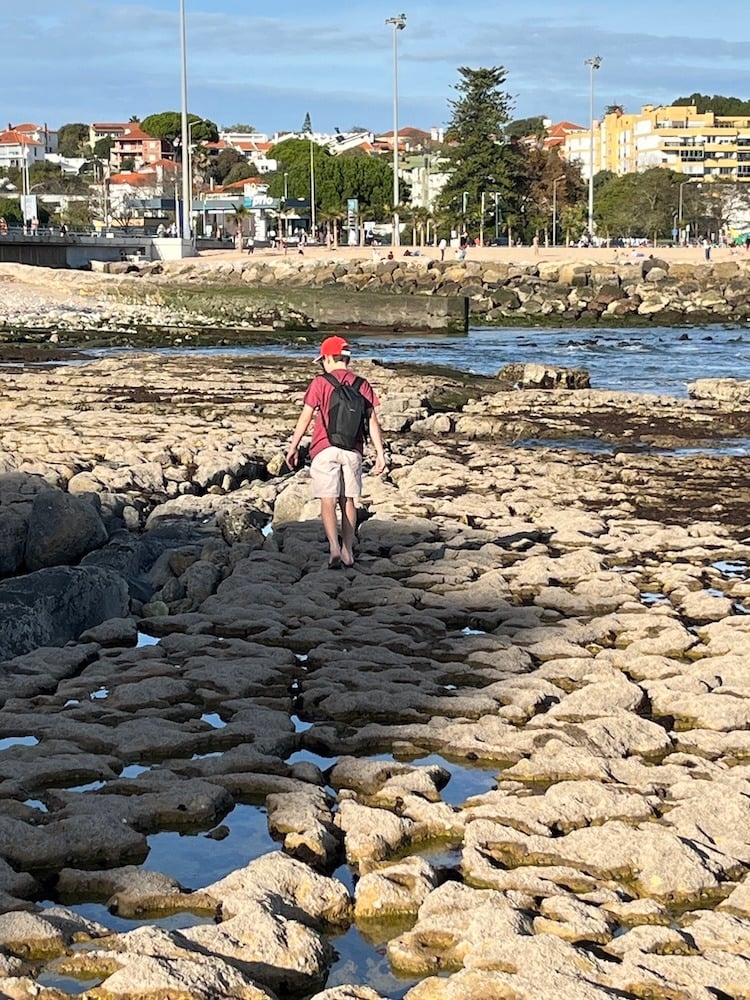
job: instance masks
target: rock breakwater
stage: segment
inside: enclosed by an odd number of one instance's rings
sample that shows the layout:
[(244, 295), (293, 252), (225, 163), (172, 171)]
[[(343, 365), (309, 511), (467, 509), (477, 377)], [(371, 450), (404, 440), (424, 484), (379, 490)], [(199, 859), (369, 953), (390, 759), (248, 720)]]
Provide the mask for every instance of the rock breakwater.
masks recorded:
[(250, 288), (283, 289), (288, 293), (303, 289), (348, 291), (399, 297), (455, 297), (467, 299), (473, 323), (488, 324), (563, 322), (590, 324), (656, 323), (666, 325), (746, 321), (750, 316), (750, 262), (743, 259), (706, 263), (671, 262), (645, 255), (626, 259), (529, 262), (516, 264), (502, 261), (439, 261), (429, 258), (372, 261), (248, 262), (224, 263), (219, 271), (204, 262), (185, 261), (167, 266), (149, 265), (144, 277), (159, 284), (166, 281), (213, 286), (217, 279), (228, 284), (241, 284)]
[[(585, 259), (515, 263), (501, 259), (442, 262), (424, 256), (396, 260), (202, 259), (110, 267), (126, 273), (88, 274), (4, 265), (0, 278), (0, 335), (6, 342), (27, 331), (65, 343), (91, 342), (97, 333), (110, 334), (111, 343), (201, 342), (243, 342), (260, 333), (303, 332), (322, 327), (463, 330), (468, 316), (475, 325), (669, 325), (747, 322), (750, 317), (750, 261), (743, 259), (696, 263), (645, 256), (632, 259)], [(41, 290), (39, 270), (44, 272), (45, 286)]]

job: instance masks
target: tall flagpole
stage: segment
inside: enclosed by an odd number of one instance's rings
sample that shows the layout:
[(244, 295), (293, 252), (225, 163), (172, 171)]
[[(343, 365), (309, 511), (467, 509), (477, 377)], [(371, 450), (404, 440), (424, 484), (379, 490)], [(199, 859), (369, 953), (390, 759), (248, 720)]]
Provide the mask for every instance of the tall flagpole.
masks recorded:
[(398, 143), (398, 52), (397, 40), (398, 31), (404, 30), (406, 23), (406, 15), (402, 14), (386, 19), (385, 24), (393, 26), (393, 117), (394, 121), (393, 130), (393, 197), (392, 246), (400, 246), (400, 233), (398, 207), (400, 201), (398, 167), (398, 158), (399, 154)]

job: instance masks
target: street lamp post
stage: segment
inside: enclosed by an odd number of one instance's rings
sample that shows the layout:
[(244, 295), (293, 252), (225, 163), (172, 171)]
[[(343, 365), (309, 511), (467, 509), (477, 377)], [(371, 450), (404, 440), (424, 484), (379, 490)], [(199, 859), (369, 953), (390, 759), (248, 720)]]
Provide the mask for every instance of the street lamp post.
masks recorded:
[(187, 87), (187, 62), (185, 0), (180, 0), (181, 73), (181, 96), (182, 100), (181, 115), (181, 141), (183, 150), (182, 167), (182, 215), (177, 220), (179, 238), (190, 237), (191, 211), (190, 150), (190, 139), (187, 106), (188, 106)]
[(584, 60), (584, 64), (589, 66), (590, 70), (590, 146), (589, 165), (590, 169), (588, 199), (588, 228), (589, 236), (593, 239), (594, 190), (594, 75), (594, 71), (600, 69), (602, 62), (602, 57), (597, 56)]
[(406, 15), (402, 13), (396, 16), (386, 19), (385, 23), (393, 27), (393, 116), (394, 120), (393, 133), (393, 223), (392, 246), (398, 246), (400, 242), (399, 233), (399, 223), (398, 206), (400, 201), (398, 171), (398, 55), (397, 42), (398, 32), (406, 27)]
[(565, 175), (563, 174), (554, 179), (552, 183), (553, 190), (552, 209), (552, 246), (555, 247), (557, 239), (557, 186), (559, 182), (565, 180)]
[(315, 194), (314, 152), (313, 145), (312, 130), (310, 133), (310, 181), (311, 203), (311, 227), (310, 238), (315, 241), (316, 235), (316, 217)]
[(682, 242), (683, 236), (683, 188), (688, 184), (692, 183), (693, 178), (691, 178), (679, 184), (678, 209), (678, 223), (677, 223), (679, 231), (678, 237), (680, 242)]
[[(183, 161), (187, 158), (188, 190), (188, 201), (187, 206), (184, 210), (187, 220), (185, 231), (186, 236), (193, 237), (193, 228), (192, 222), (193, 216), (193, 182), (192, 159), (192, 130), (194, 126), (206, 122), (206, 118), (198, 118), (188, 122), (188, 140), (187, 151), (183, 157)], [(193, 245), (195, 245), (195, 239), (193, 238)]]

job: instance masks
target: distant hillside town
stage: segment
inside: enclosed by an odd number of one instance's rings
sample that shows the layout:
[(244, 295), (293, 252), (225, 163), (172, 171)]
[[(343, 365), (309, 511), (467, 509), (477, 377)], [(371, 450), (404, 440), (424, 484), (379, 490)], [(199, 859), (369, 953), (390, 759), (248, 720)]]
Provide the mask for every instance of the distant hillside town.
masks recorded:
[[(447, 129), (406, 127), (378, 134), (362, 126), (328, 133), (313, 130), (308, 114), (300, 131), (268, 135), (243, 124), (220, 127), (209, 119), (189, 115), (187, 151), (183, 149), (181, 115), (168, 111), (129, 121), (66, 124), (56, 128), (34, 123), (10, 124), (0, 135), (0, 226), (52, 226), (90, 232), (117, 228), (162, 234), (174, 232), (182, 213), (193, 236), (222, 241), (240, 232), (260, 244), (278, 240), (387, 241), (397, 216), (399, 234), (414, 243), (436, 241), (441, 232), (494, 242), (541, 239), (546, 243), (617, 236), (644, 235), (683, 241), (702, 233), (726, 240), (750, 224), (750, 108), (742, 114), (720, 114), (694, 101), (660, 107), (645, 105), (635, 114), (613, 105), (589, 125), (540, 117), (502, 123), (502, 130), (484, 137), (485, 145), (514, 146), (517, 164), (511, 171), (507, 157), (498, 168), (467, 174), (467, 155), (456, 155), (472, 142), (455, 119)], [(650, 218), (623, 218), (624, 177), (652, 186), (664, 210)], [(190, 188), (188, 211), (181, 206), (186, 157)]]

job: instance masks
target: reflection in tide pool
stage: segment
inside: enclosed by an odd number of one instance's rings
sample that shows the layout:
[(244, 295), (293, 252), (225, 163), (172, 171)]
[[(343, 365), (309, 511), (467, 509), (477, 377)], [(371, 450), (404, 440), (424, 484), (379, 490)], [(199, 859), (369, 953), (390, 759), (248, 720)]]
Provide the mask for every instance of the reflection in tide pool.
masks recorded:
[(137, 647), (142, 647), (159, 644), (159, 638), (141, 632), (137, 632)]
[(218, 713), (206, 713), (201, 716), (201, 721), (216, 729), (226, 728), (226, 723)]
[(72, 996), (81, 994), (99, 985), (103, 980), (97, 978), (93, 979), (80, 980), (69, 976), (58, 975), (53, 971), (48, 971), (38, 975), (36, 980), (39, 985), (49, 989), (53, 989)]
[(450, 780), (440, 793), (443, 801), (451, 805), (461, 805), (470, 797), (495, 789), (500, 766), (497, 762), (483, 761), (477, 763), (452, 761), (438, 754), (431, 754), (420, 758), (404, 760), (389, 754), (382, 754), (367, 758), (370, 760), (395, 761), (416, 767), (438, 765), (450, 773)]
[(16, 746), (36, 746), (39, 742), (38, 738), (31, 736), (13, 736), (0, 739), (0, 752)]
[(161, 872), (179, 881), (184, 887), (194, 889), (203, 888), (262, 855), (278, 849), (268, 831), (265, 809), (260, 806), (238, 804), (220, 824), (230, 832), (222, 839), (215, 839), (204, 832), (196, 834), (182, 834), (175, 832), (161, 832), (148, 837), (149, 854), (142, 867), (147, 870)]
[(365, 928), (352, 925), (345, 934), (330, 939), (337, 955), (326, 982), (327, 989), (348, 984), (367, 986), (391, 1000), (400, 1000), (420, 980), (413, 978), (407, 979), (397, 976), (392, 972), (386, 953), (387, 941), (408, 929), (414, 921), (379, 925)]
[(131, 764), (124, 767), (120, 773), (119, 778), (132, 779), (138, 777), (140, 774), (145, 773), (151, 770), (151, 766), (145, 766), (137, 764)]
[(325, 771), (338, 761), (336, 757), (325, 757), (308, 750), (302, 749), (291, 754), (284, 762), (290, 765), (304, 762), (307, 763), (312, 763), (319, 767), (321, 771)]
[[(143, 916), (141, 918), (129, 919), (109, 911), (104, 903), (89, 902), (71, 905), (67, 905), (67, 909), (85, 919), (95, 922), (112, 931), (119, 932), (132, 930), (136, 927), (145, 925), (154, 926), (169, 930), (182, 929), (200, 924), (215, 922), (213, 916), (205, 913), (198, 914), (183, 911), (161, 917)], [(43, 909), (51, 907), (60, 907), (59, 903), (46, 901), (41, 904)]]

